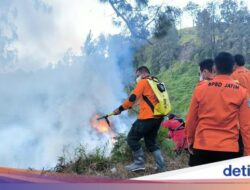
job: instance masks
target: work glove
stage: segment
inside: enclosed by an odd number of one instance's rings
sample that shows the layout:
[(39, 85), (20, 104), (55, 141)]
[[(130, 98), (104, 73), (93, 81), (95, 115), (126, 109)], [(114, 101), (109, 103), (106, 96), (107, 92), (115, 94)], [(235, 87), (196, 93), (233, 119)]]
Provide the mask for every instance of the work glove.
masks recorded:
[(120, 108), (118, 108), (113, 111), (114, 115), (118, 115), (122, 112), (118, 109)]

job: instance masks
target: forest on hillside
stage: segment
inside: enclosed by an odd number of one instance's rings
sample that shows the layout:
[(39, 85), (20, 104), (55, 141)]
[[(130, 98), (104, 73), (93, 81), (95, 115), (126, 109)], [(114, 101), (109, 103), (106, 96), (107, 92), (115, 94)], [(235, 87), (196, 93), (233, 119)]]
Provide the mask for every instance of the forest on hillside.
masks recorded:
[[(113, 19), (115, 25), (124, 29), (124, 34), (134, 41), (134, 44), (140, 44), (137, 48), (138, 53), (134, 61), (134, 67), (141, 65), (142, 62), (151, 65), (153, 71), (156, 75), (162, 69), (166, 69), (176, 60), (182, 61), (189, 60), (194, 58), (198, 60), (208, 57), (214, 57), (219, 51), (228, 51), (232, 53), (240, 53), (246, 56), (248, 61), (250, 58), (250, 44), (248, 34), (250, 31), (250, 13), (247, 5), (247, 1), (225, 0), (221, 3), (210, 1), (205, 7), (201, 7), (191, 1), (182, 9), (165, 4), (150, 6), (150, 0), (136, 0), (133, 4), (132, 1), (109, 0), (99, 0), (103, 3), (109, 3), (116, 14)], [(193, 22), (193, 27), (188, 29), (182, 29), (180, 23), (181, 16), (185, 13), (189, 14), (192, 18)], [(145, 45), (141, 48), (143, 41)]]
[[(144, 65), (150, 68), (152, 74), (158, 77), (166, 83), (170, 96), (173, 109), (172, 111), (180, 116), (185, 117), (187, 112), (191, 95), (195, 85), (198, 81), (198, 69), (197, 64), (202, 60), (208, 58), (214, 58), (216, 54), (222, 51), (226, 51), (235, 54), (244, 54), (248, 63), (250, 60), (250, 40), (248, 36), (250, 32), (250, 14), (246, 1), (224, 0), (221, 3), (210, 1), (203, 7), (191, 1), (182, 9), (164, 4), (151, 6), (150, 0), (138, 0), (134, 1), (118, 0), (100, 0), (100, 3), (109, 4), (112, 8), (114, 12), (113, 21), (114, 25), (122, 29), (122, 35), (132, 43), (132, 48), (134, 52), (133, 63), (134, 68)], [(193, 26), (188, 28), (181, 28), (181, 20), (184, 14), (191, 15)], [(91, 49), (91, 32), (85, 43), (86, 50)], [(133, 84), (128, 84), (128, 91), (132, 90)]]
[[(149, 67), (153, 75), (160, 77), (167, 85), (173, 107), (173, 112), (183, 117), (186, 115), (191, 95), (194, 87), (198, 80), (198, 71), (197, 64), (202, 60), (208, 58), (212, 58), (218, 53), (222, 51), (227, 51), (233, 54), (243, 54), (246, 58), (248, 64), (250, 60), (250, 39), (248, 35), (250, 32), (250, 13), (247, 5), (247, 1), (224, 0), (220, 3), (212, 1), (208, 3), (203, 7), (191, 1), (182, 9), (164, 4), (156, 6), (150, 6), (150, 0), (136, 0), (134, 3), (123, 0), (100, 0), (101, 3), (109, 4), (113, 9), (115, 13), (113, 21), (116, 26), (123, 29), (123, 34), (129, 38), (133, 43), (133, 47), (135, 51), (133, 62), (133, 68), (144, 65)], [(193, 26), (189, 28), (181, 28), (181, 21), (182, 17), (185, 13), (191, 15)]]

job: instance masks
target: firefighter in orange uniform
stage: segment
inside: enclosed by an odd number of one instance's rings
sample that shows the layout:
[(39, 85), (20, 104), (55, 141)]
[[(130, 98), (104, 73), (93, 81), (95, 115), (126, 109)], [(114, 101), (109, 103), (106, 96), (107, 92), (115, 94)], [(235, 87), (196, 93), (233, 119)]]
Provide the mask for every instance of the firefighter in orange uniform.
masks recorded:
[[(195, 86), (203, 85), (201, 84), (207, 83), (214, 78), (215, 74), (214, 64), (214, 60), (212, 59), (206, 59), (202, 61), (199, 64), (199, 72), (200, 82)], [(189, 165), (194, 165), (192, 164), (193, 160), (193, 156), (194, 155), (190, 154), (189, 161)]]
[(129, 132), (127, 138), (127, 142), (131, 149), (132, 149), (134, 158), (134, 162), (125, 168), (129, 171), (145, 170), (144, 160), (144, 156), (142, 148), (141, 149), (140, 139), (144, 138), (145, 144), (148, 150), (153, 153), (154, 158), (156, 163), (158, 173), (165, 171), (165, 163), (160, 150), (156, 143), (156, 139), (158, 131), (160, 127), (163, 117), (158, 117), (154, 116), (153, 111), (154, 107), (158, 102), (157, 98), (147, 79), (151, 78), (149, 68), (142, 66), (137, 69), (136, 73), (137, 77), (137, 84), (128, 99), (118, 108), (114, 110), (114, 114), (118, 115), (123, 111), (129, 109), (134, 106), (139, 101), (139, 111), (137, 120), (133, 123), (132, 127)]
[[(238, 54), (234, 56), (235, 62), (235, 71), (231, 74), (232, 78), (238, 82), (241, 86), (247, 89), (248, 95), (250, 98), (250, 71), (244, 66), (245, 64), (245, 59), (243, 55), (239, 54)], [(239, 140), (239, 144), (240, 148), (239, 155), (242, 156), (243, 154), (244, 146), (242, 141), (242, 137), (240, 134)]]
[(211, 80), (213, 79), (215, 74), (214, 67), (214, 61), (211, 59), (206, 59), (202, 61), (199, 64), (199, 72), (200, 80), (201, 82), (205, 82), (207, 80)]
[(234, 81), (230, 76), (233, 72), (234, 60), (233, 55), (222, 51), (215, 59), (215, 63), (217, 75), (214, 79), (195, 87), (186, 121), (186, 132), (188, 141), (188, 145), (190, 153), (193, 154), (193, 159), (190, 166), (192, 166), (230, 159), (238, 157), (239, 146), (238, 143), (239, 134), (238, 125), (238, 121), (240, 124), (240, 131), (242, 135), (244, 146), (244, 155), (250, 155), (250, 117), (249, 119), (250, 111), (250, 101), (248, 98), (246, 90)]
[(231, 75), (233, 79), (238, 81), (240, 85), (247, 89), (248, 94), (250, 95), (250, 71), (244, 66), (245, 64), (245, 60), (243, 56), (239, 54), (238, 54), (234, 56), (235, 62), (235, 70)]

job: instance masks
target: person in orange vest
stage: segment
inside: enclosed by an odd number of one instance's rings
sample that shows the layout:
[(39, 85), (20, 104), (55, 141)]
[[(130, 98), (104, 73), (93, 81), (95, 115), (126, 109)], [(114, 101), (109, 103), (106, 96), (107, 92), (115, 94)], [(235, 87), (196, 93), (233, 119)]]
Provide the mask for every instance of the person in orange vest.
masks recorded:
[(129, 146), (133, 152), (134, 162), (125, 168), (129, 171), (145, 170), (144, 159), (144, 154), (139, 141), (144, 137), (145, 144), (148, 150), (153, 153), (157, 168), (157, 171), (161, 172), (165, 171), (165, 163), (160, 150), (156, 143), (156, 139), (162, 120), (163, 122), (163, 117), (161, 116), (158, 117), (154, 116), (153, 111), (154, 106), (159, 102), (149, 83), (146, 79), (150, 79), (150, 72), (148, 68), (143, 65), (136, 70), (137, 84), (128, 99), (124, 101), (122, 105), (112, 112), (117, 115), (123, 111), (131, 108), (139, 101), (139, 108), (138, 119), (133, 123), (132, 127), (129, 132), (127, 138), (127, 142)]
[[(215, 74), (214, 61), (213, 59), (206, 59), (202, 61), (199, 64), (199, 72), (200, 82), (195, 86), (203, 85), (201, 84), (206, 83), (214, 78)], [(189, 161), (189, 165), (192, 165), (193, 160), (193, 156), (194, 155), (190, 154)]]
[(176, 153), (178, 153), (182, 150), (187, 148), (187, 144), (185, 136), (184, 127), (185, 129), (185, 124), (184, 120), (179, 118), (175, 115), (173, 114), (169, 114), (168, 119), (168, 120), (163, 122), (162, 125), (163, 128), (168, 128), (168, 137), (172, 139), (174, 141), (175, 145), (175, 149)]
[[(231, 76), (235, 80), (243, 87), (247, 89), (248, 95), (250, 98), (250, 71), (244, 66), (245, 64), (245, 59), (243, 55), (239, 54), (238, 54), (234, 56), (235, 62), (235, 69)], [(243, 144), (241, 135), (240, 134), (239, 140), (239, 144), (240, 148), (239, 155), (242, 156), (243, 154), (244, 145)]]
[(238, 54), (234, 56), (235, 62), (235, 70), (231, 75), (233, 79), (238, 81), (240, 85), (247, 89), (248, 94), (250, 95), (250, 71), (244, 66), (245, 64), (245, 60), (244, 56)]
[(214, 65), (214, 61), (211, 59), (206, 59), (202, 61), (199, 64), (199, 71), (200, 81), (208, 80), (212, 80), (214, 78), (215, 74)]
[(217, 74), (214, 79), (200, 85), (195, 88), (190, 105), (188, 114), (186, 120), (186, 131), (188, 143), (188, 150), (193, 155), (192, 162), (188, 165), (194, 166), (238, 157), (239, 146), (238, 143), (239, 134), (238, 125), (238, 121), (240, 124), (240, 131), (242, 135), (244, 146), (244, 155), (250, 155), (250, 117), (249, 119), (250, 111), (250, 101), (247, 95), (247, 91), (233, 80), (230, 76), (232, 74), (234, 65), (234, 58), (230, 53), (222, 52), (216, 56), (215, 61), (216, 70)]

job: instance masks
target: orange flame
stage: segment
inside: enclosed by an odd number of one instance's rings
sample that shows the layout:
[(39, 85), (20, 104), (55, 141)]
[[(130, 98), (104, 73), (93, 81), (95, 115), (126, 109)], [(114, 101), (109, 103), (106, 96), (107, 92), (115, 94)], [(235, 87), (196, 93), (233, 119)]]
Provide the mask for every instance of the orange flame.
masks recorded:
[[(96, 119), (99, 118), (99, 115), (96, 115), (92, 117), (90, 123), (92, 128), (94, 128), (100, 133), (104, 133), (110, 135), (111, 139), (111, 141), (113, 144), (117, 141), (115, 139), (116, 135), (108, 124), (105, 119), (99, 120)], [(110, 123), (112, 127), (112, 122), (110, 122)]]
[(108, 124), (105, 120), (98, 120), (96, 119), (100, 116), (96, 115), (91, 119), (91, 127), (95, 128), (96, 129), (101, 133), (107, 133), (111, 131), (111, 130)]

